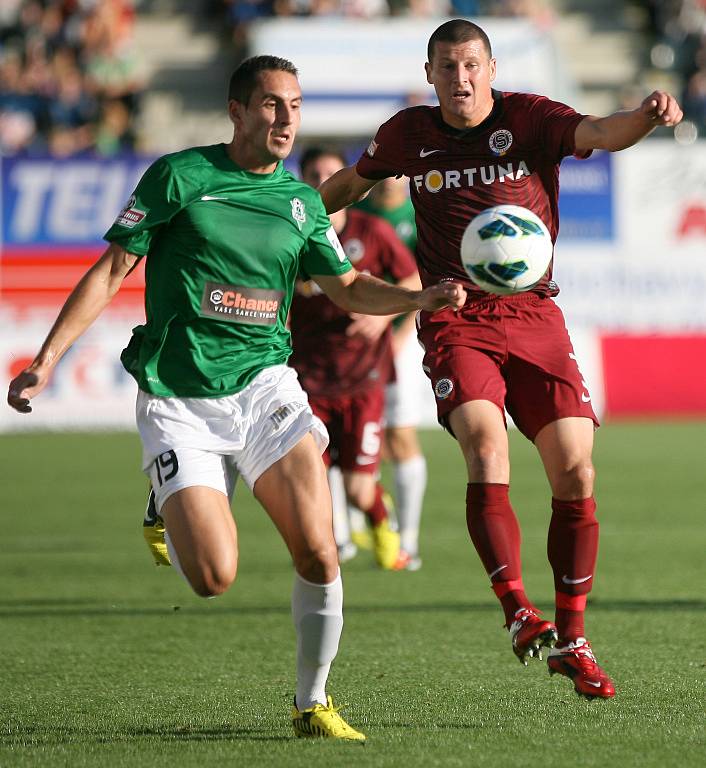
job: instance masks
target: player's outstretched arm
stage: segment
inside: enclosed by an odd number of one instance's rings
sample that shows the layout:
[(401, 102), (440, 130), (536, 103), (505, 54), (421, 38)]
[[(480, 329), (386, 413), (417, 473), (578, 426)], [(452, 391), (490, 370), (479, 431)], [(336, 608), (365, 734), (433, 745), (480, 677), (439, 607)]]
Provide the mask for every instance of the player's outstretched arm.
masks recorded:
[[(397, 315), (375, 315), (356, 313), (351, 313), (351, 322), (346, 329), (346, 336), (359, 336), (371, 343), (377, 341)], [(394, 284), (412, 290), (419, 291), (422, 287), (418, 272), (416, 270), (412, 275), (399, 280)], [(409, 312), (404, 324), (411, 320), (411, 327), (414, 328), (414, 314)]]
[(662, 91), (655, 91), (644, 99), (641, 105), (636, 110), (618, 112), (603, 118), (588, 116), (578, 124), (575, 134), (575, 144), (577, 152), (586, 152), (596, 148), (611, 151), (618, 151), (633, 145), (649, 134), (656, 126), (675, 126), (682, 120), (683, 113), (676, 99), (669, 93)]
[(355, 166), (349, 166), (338, 171), (322, 183), (318, 190), (323, 200), (327, 213), (333, 213), (361, 199), (377, 182), (360, 176), (357, 172)]
[(343, 275), (335, 276), (314, 275), (313, 278), (332, 301), (347, 312), (377, 315), (392, 315), (421, 309), (432, 312), (448, 307), (459, 309), (465, 304), (466, 292), (461, 284), (450, 281), (445, 281), (421, 290), (410, 290), (402, 286), (390, 284), (380, 279), (353, 269)]
[(112, 243), (100, 258), (81, 279), (67, 299), (45, 341), (33, 362), (10, 382), (7, 401), (10, 406), (21, 413), (31, 413), (30, 400), (41, 392), (47, 384), (52, 371), (63, 355), (80, 335), (91, 325), (117, 292), (125, 278), (139, 260), (138, 256), (128, 253), (118, 245)]

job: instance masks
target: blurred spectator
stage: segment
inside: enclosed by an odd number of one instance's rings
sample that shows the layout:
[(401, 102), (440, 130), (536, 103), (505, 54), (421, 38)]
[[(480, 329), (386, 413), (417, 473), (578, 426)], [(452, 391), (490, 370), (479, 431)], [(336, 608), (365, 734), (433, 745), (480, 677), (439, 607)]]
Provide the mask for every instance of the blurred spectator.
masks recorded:
[(99, 97), (123, 100), (128, 108), (135, 109), (142, 86), (138, 71), (138, 65), (132, 45), (132, 34), (134, 15), (132, 7), (122, 0), (98, 0), (87, 17), (84, 29), (82, 57), (85, 65), (87, 80), (90, 86)]
[(648, 28), (654, 39), (650, 54), (650, 63), (655, 68), (666, 72), (683, 82), (682, 100), (686, 121), (693, 123), (698, 134), (706, 136), (706, 0), (648, 0)]
[(706, 69), (700, 69), (693, 73), (687, 82), (683, 99), (683, 106), (685, 114), (688, 118), (696, 124), (699, 134), (706, 135)]
[(5, 53), (0, 61), (0, 153), (11, 154), (27, 149), (34, 143), (37, 131), (46, 124), (45, 102), (41, 95), (33, 92), (28, 87), (21, 56), (12, 50)]
[(130, 120), (130, 113), (123, 101), (116, 99), (103, 102), (99, 121), (95, 128), (94, 147), (95, 153), (104, 156), (111, 156), (133, 149), (136, 143)]

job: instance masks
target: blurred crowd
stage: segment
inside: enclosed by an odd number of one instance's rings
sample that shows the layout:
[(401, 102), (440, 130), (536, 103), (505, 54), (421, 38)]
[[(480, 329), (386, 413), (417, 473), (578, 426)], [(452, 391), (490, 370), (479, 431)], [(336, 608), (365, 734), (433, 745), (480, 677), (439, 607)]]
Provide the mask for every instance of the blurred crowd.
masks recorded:
[(650, 63), (652, 67), (671, 73), (683, 84), (681, 99), (686, 121), (681, 131), (693, 130), (695, 135), (706, 136), (706, 0), (648, 0), (650, 28), (654, 41), (650, 51)]
[(486, 16), (505, 17), (528, 16), (536, 19), (538, 23), (548, 22), (551, 17), (550, 4), (544, 0), (223, 0), (228, 26), (232, 29), (232, 37), (237, 59), (242, 59), (249, 55), (248, 38), (250, 24), (257, 19), (277, 17), (339, 17), (361, 19), (373, 19), (388, 16), (405, 17)]
[[(135, 126), (144, 85), (133, 36), (137, 0), (0, 0), (0, 155), (31, 154), (75, 155), (85, 153), (107, 157), (140, 148)], [(237, 61), (249, 55), (249, 34), (252, 23), (264, 17), (338, 17), (349, 18), (475, 16), (531, 17), (540, 25), (551, 26), (553, 4), (547, 0), (209, 0), (209, 10), (224, 19), (229, 43)], [(643, 0), (653, 41), (647, 65), (672, 77), (672, 82), (683, 83), (681, 97), (688, 125), (695, 135), (706, 136), (706, 0)]]
[(0, 4), (0, 155), (52, 153), (58, 157), (86, 153), (109, 156), (134, 148), (136, 139), (133, 126), (142, 87), (137, 59), (133, 46), (134, 9), (133, 0), (3, 0)]

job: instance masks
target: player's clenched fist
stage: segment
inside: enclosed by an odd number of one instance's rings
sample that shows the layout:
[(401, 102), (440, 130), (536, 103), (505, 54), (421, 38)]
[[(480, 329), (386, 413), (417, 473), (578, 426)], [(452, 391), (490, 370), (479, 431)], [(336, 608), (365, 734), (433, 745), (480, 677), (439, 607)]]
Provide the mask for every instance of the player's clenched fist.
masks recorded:
[(421, 308), (427, 311), (432, 312), (447, 307), (455, 309), (459, 309), (466, 303), (466, 291), (460, 283), (449, 281), (443, 281), (435, 285), (428, 287), (421, 292)]
[(651, 120), (657, 125), (673, 126), (677, 125), (682, 119), (683, 113), (676, 99), (670, 94), (666, 92), (657, 90), (644, 99), (639, 109)]
[(24, 413), (30, 413), (32, 409), (29, 404), (31, 398), (40, 392), (46, 384), (46, 381), (36, 373), (28, 370), (24, 370), (10, 382), (8, 393), (7, 401), (10, 406), (19, 412)]

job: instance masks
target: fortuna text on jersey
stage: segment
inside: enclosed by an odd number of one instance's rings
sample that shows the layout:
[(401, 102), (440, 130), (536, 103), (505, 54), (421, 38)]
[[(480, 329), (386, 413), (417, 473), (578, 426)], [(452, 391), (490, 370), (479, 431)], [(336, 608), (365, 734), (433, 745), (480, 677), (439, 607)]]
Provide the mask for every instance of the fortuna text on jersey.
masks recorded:
[(442, 171), (434, 169), (427, 172), (413, 177), (413, 183), (416, 191), (420, 192), (424, 189), (432, 193), (436, 193), (443, 189), (467, 187), (472, 187), (478, 184), (490, 185), (497, 182), (503, 183), (507, 180), (513, 181), (530, 175), (530, 171), (525, 161), (520, 159), (519, 163), (508, 162), (502, 165), (486, 165), (477, 167)]

